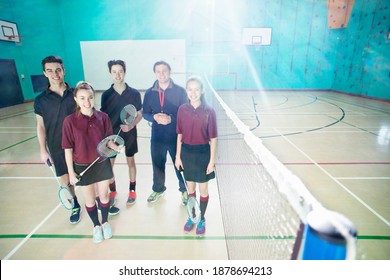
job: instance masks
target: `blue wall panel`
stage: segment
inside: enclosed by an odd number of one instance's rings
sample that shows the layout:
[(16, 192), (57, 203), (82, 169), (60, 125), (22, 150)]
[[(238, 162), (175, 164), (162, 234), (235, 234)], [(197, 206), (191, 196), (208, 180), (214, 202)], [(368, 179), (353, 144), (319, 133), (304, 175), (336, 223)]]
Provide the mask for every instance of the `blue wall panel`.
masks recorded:
[[(21, 82), (24, 94), (26, 100), (35, 98), (28, 76), (42, 73), (40, 62), (43, 57), (52, 54), (60, 55), (64, 58), (66, 70), (66, 79), (72, 86), (84, 78), (80, 46), (80, 41), (110, 40), (139, 40), (186, 39), (187, 72), (208, 72), (213, 75), (218, 88), (229, 89), (329, 89), (375, 98), (389, 99), (389, 64), (390, 42), (387, 37), (390, 24), (389, 11), (389, 1), (373, 0), (355, 0), (348, 26), (342, 29), (328, 29), (328, 11), (325, 0), (247, 0), (243, 1), (227, 0), (192, 0), (186, 1), (176, 0), (158, 1), (129, 0), (125, 1), (97, 0), (84, 1), (76, 0), (60, 1), (38, 0), (33, 1), (13, 0), (0, 0), (0, 19), (12, 21), (18, 24), (20, 34), (24, 36), (22, 46), (0, 41), (0, 58), (15, 59), (19, 74), (24, 74), (27, 78)], [(272, 42), (270, 46), (253, 47), (241, 45), (241, 30), (246, 27), (257, 27), (272, 28)]]

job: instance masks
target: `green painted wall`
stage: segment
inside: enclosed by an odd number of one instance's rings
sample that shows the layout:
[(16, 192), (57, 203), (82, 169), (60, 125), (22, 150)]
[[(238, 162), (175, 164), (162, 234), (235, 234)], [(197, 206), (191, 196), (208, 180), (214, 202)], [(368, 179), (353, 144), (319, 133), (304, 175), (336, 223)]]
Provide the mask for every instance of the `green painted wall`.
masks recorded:
[[(187, 51), (187, 72), (207, 71), (214, 74), (214, 83), (219, 88), (227, 88), (252, 89), (256, 88), (275, 89), (330, 89), (375, 98), (390, 99), (389, 80), (390, 64), (389, 60), (390, 48), (390, 41), (386, 39), (390, 22), (389, 14), (390, 6), (389, 1), (373, 0), (356, 0), (347, 28), (332, 30), (328, 28), (326, 0), (168, 0), (164, 1), (152, 0), (129, 0), (125, 1), (99, 0), (84, 1), (80, 0), (54, 1), (44, 0), (0, 0), (0, 19), (16, 22), (23, 41), (21, 47), (9, 42), (0, 41), (0, 58), (15, 59), (19, 75), (24, 74), (26, 78), (21, 82), (25, 100), (35, 99), (29, 75), (42, 74), (40, 62), (46, 55), (55, 54), (64, 58), (67, 82), (73, 85), (84, 78), (79, 41), (110, 40), (185, 39)], [(241, 31), (242, 27), (272, 27), (272, 45), (257, 48), (241, 44)], [(230, 70), (230, 75), (219, 74)]]

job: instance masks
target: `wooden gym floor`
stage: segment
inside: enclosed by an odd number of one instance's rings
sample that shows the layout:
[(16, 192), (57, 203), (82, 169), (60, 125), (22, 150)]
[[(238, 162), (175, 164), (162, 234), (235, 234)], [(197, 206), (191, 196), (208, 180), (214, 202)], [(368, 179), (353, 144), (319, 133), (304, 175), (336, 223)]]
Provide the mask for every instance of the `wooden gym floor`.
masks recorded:
[[(127, 208), (128, 174), (123, 153), (118, 158), (114, 168), (119, 196), (117, 205), (121, 210), (120, 214), (109, 218), (114, 234), (113, 238), (98, 244), (91, 242), (92, 224), (84, 209), (80, 223), (72, 225), (68, 222), (70, 213), (61, 206), (57, 198), (57, 184), (48, 167), (40, 162), (33, 102), (0, 109), (0, 185), (2, 193), (0, 197), (0, 258), (24, 260), (102, 259), (119, 260), (151, 260), (155, 259), (168, 260), (183, 259), (228, 260), (216, 180), (210, 182), (210, 201), (207, 212), (207, 230), (205, 238), (199, 239), (192, 233), (185, 235), (182, 230), (187, 214), (181, 203), (172, 163), (167, 163), (167, 194), (155, 204), (149, 204), (145, 201), (151, 192), (152, 174), (149, 144), (150, 140), (150, 127), (144, 119), (138, 126), (139, 136), (139, 152), (136, 157), (138, 171), (137, 180), (137, 203)], [(252, 130), (281, 162), (302, 180), (311, 193), (327, 208), (345, 215), (353, 222), (358, 231), (358, 241), (359, 259), (377, 260), (390, 258), (390, 103), (326, 91), (274, 91), (265, 93), (248, 91), (220, 92), (225, 101)], [(80, 203), (84, 201), (78, 189)]]

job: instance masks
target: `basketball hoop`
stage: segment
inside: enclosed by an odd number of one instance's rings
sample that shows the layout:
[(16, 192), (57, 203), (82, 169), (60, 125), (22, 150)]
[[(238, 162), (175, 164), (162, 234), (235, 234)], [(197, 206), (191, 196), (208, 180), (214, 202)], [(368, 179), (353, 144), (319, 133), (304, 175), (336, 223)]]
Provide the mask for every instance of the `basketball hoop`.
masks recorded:
[(255, 50), (258, 51), (260, 50), (260, 46), (262, 45), (262, 36), (253, 36), (252, 39), (252, 46), (253, 44), (255, 46)]
[(255, 51), (259, 51), (260, 50), (261, 42), (253, 42), (254, 48), (255, 46)]
[(7, 35), (9, 36), (5, 36), (7, 37), (9, 41), (14, 42), (15, 42), (15, 44), (19, 46), (22, 45), (22, 41), (20, 40), (24, 37), (23, 36), (15, 35)]

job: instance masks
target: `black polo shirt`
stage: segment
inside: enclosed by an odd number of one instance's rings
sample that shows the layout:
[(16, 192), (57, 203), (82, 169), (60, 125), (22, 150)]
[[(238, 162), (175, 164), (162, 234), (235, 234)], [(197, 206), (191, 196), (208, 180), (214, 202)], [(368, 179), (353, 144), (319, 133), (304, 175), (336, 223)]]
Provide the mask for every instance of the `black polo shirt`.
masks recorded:
[(40, 115), (43, 119), (46, 131), (46, 140), (49, 151), (53, 154), (55, 153), (62, 152), (62, 130), (63, 122), (66, 117), (74, 112), (76, 108), (76, 103), (73, 96), (73, 89), (66, 83), (66, 89), (64, 92), (62, 97), (50, 90), (50, 87), (36, 97), (34, 103), (34, 110), (35, 114)]
[[(107, 113), (110, 119), (113, 129), (113, 133), (117, 134), (119, 130), (122, 123), (120, 117), (120, 112), (126, 105), (130, 104), (134, 105), (137, 111), (141, 110), (142, 106), (141, 95), (139, 91), (131, 87), (126, 84), (126, 88), (122, 94), (117, 93), (112, 85), (109, 89), (103, 92), (101, 99), (101, 111)], [(121, 136), (125, 139), (131, 135), (137, 133), (136, 127), (127, 133), (122, 133)]]

